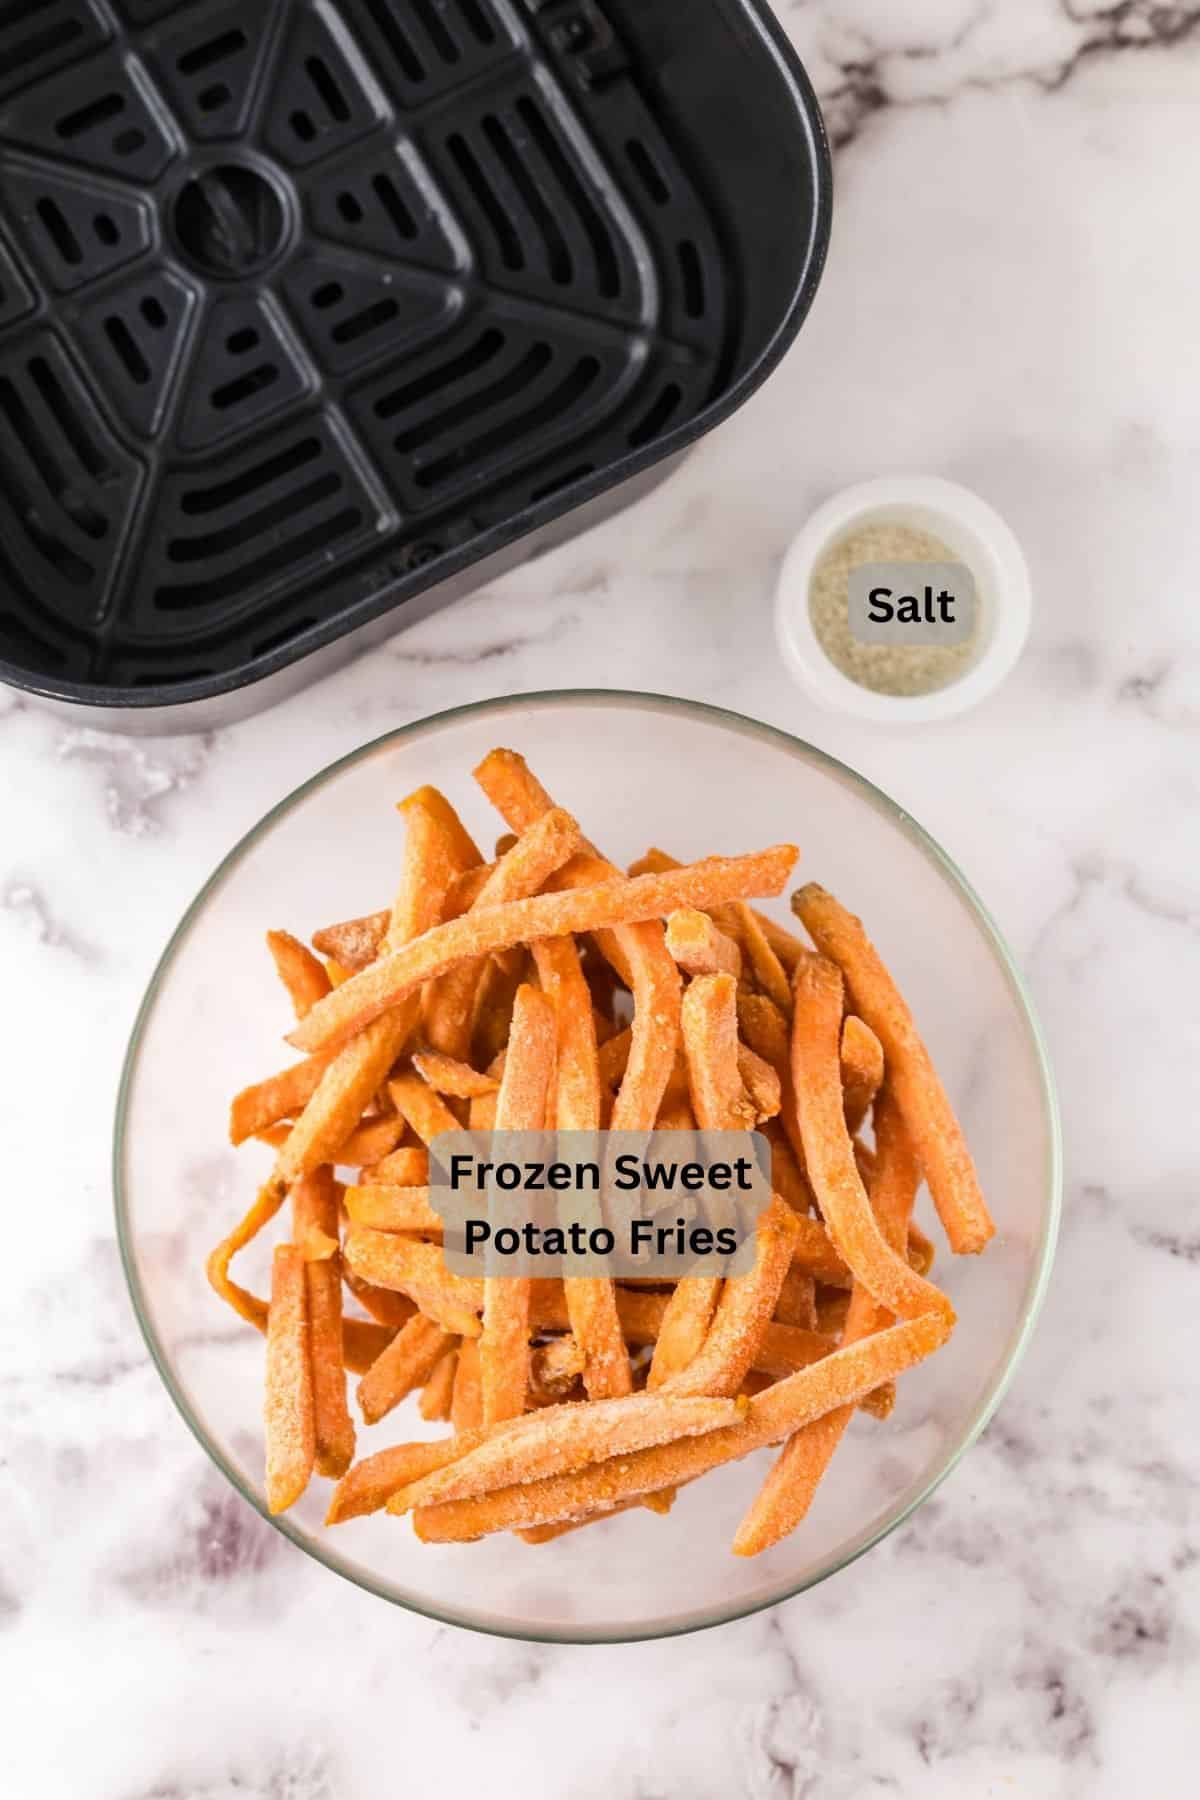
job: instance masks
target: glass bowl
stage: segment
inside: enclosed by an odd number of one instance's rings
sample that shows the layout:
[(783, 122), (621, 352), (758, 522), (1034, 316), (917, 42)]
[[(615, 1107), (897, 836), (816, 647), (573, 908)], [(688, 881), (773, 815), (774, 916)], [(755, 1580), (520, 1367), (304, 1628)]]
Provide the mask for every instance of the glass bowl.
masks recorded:
[[(818, 879), (861, 913), (908, 997), (962, 1117), (999, 1230), (983, 1258), (951, 1258), (923, 1195), (919, 1215), (940, 1246), (936, 1270), (961, 1320), (947, 1348), (903, 1378), (892, 1420), (855, 1419), (799, 1531), (758, 1559), (735, 1558), (729, 1543), (775, 1452), (764, 1451), (685, 1487), (667, 1519), (639, 1509), (536, 1548), (504, 1535), (466, 1546), (422, 1546), (406, 1522), (382, 1515), (326, 1529), (327, 1483), (315, 1478), (299, 1507), (272, 1523), (303, 1550), (359, 1586), (426, 1616), (492, 1633), (550, 1641), (626, 1641), (670, 1635), (735, 1619), (800, 1592), (839, 1570), (898, 1526), (949, 1473), (992, 1416), (1030, 1335), (1048, 1279), (1060, 1207), (1060, 1146), (1052, 1079), (1029, 997), (995, 925), (950, 860), (898, 806), (845, 766), (785, 733), (711, 707), (654, 696), (605, 691), (538, 694), (464, 707), (393, 732), (336, 763), (279, 804), (225, 859), (180, 922), (156, 970), (134, 1027), (117, 1106), (114, 1169), (118, 1232), (131, 1295), (152, 1356), (183, 1417), (219, 1468), (262, 1514), (262, 1339), (223, 1308), (204, 1280), (204, 1257), (246, 1205), (272, 1154), (257, 1143), (232, 1152), (225, 1131), (231, 1092), (288, 1061), (284, 1004), (262, 937), (274, 925), (302, 932), (385, 904), (395, 883), (402, 833), (393, 803), (422, 782), (443, 786), (486, 847), (502, 827), (476, 789), (469, 772), (496, 743), (518, 749), (612, 859), (625, 864), (654, 844), (684, 859), (757, 848), (785, 839), (801, 845), (800, 879)], [(412, 1401), (359, 1438), (361, 1452), (446, 1429), (422, 1425)], [(270, 1249), (262, 1239), (235, 1264), (235, 1275), (265, 1293)], [(770, 909), (787, 919), (786, 896)]]

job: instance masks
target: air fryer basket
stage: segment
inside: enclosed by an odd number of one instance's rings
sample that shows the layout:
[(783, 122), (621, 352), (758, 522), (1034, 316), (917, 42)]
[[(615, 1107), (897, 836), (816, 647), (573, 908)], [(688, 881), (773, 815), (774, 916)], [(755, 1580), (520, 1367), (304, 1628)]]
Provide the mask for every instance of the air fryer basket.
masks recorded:
[(818, 280), (828, 230), (829, 164), (818, 109), (802, 74), (757, 0), (127, 0), (12, 0), (0, 5), (0, 678), (122, 728), (193, 727), (253, 710), (366, 644), (623, 505), (664, 473), (672, 457), (744, 398), (792, 338)]

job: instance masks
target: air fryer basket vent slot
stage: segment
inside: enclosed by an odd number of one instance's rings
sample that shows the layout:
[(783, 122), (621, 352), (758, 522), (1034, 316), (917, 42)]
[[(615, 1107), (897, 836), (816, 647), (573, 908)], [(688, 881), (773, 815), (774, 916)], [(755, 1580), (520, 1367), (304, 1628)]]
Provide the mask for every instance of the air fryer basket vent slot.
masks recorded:
[(425, 0), (8, 0), (0, 5), (0, 658), (58, 679), (136, 688), (211, 678), (286, 654), (347, 609), (429, 587), (441, 561), (628, 458), (703, 411), (726, 378), (737, 320), (728, 253), (685, 150), (659, 115), (601, 1)]

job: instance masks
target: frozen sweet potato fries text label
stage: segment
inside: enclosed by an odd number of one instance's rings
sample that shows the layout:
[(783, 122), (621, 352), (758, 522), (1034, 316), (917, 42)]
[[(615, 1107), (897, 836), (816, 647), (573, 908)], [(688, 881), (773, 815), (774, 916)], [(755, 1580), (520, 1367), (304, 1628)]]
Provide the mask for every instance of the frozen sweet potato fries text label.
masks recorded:
[(429, 1201), (442, 1223), (446, 1268), (453, 1274), (493, 1278), (543, 1276), (551, 1277), (668, 1280), (697, 1275), (719, 1278), (747, 1274), (754, 1265), (754, 1229), (771, 1200), (771, 1148), (765, 1137), (749, 1131), (457, 1131), (440, 1134), (430, 1145)]

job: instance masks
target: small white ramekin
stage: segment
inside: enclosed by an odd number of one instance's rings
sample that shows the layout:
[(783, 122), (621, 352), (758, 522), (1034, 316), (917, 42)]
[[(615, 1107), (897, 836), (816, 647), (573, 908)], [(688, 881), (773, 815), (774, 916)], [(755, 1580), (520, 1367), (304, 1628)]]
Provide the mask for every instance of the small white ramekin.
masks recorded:
[[(970, 490), (939, 477), (895, 475), (856, 484), (835, 494), (812, 514), (788, 550), (779, 577), (776, 602), (776, 629), (780, 650), (791, 673), (819, 705), (880, 723), (923, 723), (959, 715), (992, 693), (1012, 670), (1024, 647), (1031, 622), (1031, 589), (1027, 563), (1012, 531), (990, 506)], [(832, 662), (815, 634), (808, 595), (814, 569), (830, 544), (861, 526), (899, 524), (936, 536), (975, 573), (979, 622), (975, 653), (963, 672), (946, 686), (923, 695), (901, 696), (877, 693), (851, 680)]]

